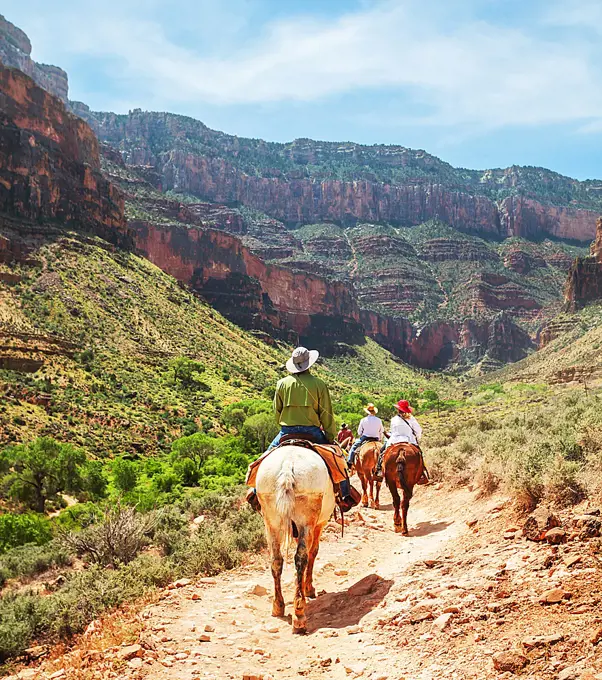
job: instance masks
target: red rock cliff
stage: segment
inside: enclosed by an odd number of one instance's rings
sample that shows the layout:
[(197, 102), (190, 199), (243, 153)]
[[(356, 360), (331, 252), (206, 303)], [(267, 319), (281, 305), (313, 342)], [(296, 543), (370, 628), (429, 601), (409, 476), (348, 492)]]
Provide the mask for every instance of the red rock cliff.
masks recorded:
[(33, 80), (18, 70), (0, 66), (0, 211), (11, 216), (38, 222), (53, 220), (98, 234), (113, 240), (123, 239), (125, 230), (124, 201), (121, 192), (101, 175), (97, 138), (86, 123), (67, 111), (63, 103), (35, 84)]

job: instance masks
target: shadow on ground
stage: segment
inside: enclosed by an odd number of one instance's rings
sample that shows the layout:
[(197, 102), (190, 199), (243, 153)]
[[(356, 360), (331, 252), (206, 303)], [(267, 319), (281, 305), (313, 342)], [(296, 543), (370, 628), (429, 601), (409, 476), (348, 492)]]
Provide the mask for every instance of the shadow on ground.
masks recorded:
[[(434, 522), (426, 521), (420, 523), (409, 529), (409, 537), (420, 537), (439, 532), (444, 530), (454, 522), (448, 521), (442, 521)], [(408, 520), (408, 524), (411, 526), (411, 524)]]
[(393, 580), (386, 580), (375, 574), (370, 574), (343, 591), (321, 594), (314, 600), (309, 602), (306, 611), (308, 624), (307, 630), (309, 634), (323, 628), (341, 628), (358, 624), (363, 617), (378, 606), (386, 596), (393, 584)]

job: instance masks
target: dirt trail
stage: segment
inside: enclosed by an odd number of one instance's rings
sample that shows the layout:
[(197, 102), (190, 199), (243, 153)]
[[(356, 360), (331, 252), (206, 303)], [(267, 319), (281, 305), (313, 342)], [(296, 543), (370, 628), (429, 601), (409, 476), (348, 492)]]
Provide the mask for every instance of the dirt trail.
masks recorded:
[[(332, 522), (325, 532), (317, 561), (314, 582), (319, 595), (308, 607), (308, 636), (292, 636), (290, 612), (294, 586), (291, 561), (286, 565), (283, 580), (287, 610), (284, 620), (271, 617), (272, 582), (267, 557), (258, 558), (254, 564), (176, 591), (167, 599), (147, 610), (148, 628), (163, 639), (163, 652), (171, 655), (167, 660), (168, 667), (156, 664), (146, 677), (165, 680), (194, 678), (241, 678), (245, 675), (278, 679), (297, 678), (301, 675), (313, 677), (344, 678), (348, 677), (399, 678), (407, 666), (403, 649), (390, 650), (374, 637), (383, 637), (377, 620), (391, 614), (409, 576), (408, 571), (412, 565), (439, 557), (445, 545), (467, 530), (465, 522), (467, 507), (474, 511), (474, 496), (465, 489), (444, 495), (432, 487), (418, 489), (410, 509), (410, 537), (394, 534), (389, 494), (383, 493), (381, 510), (359, 509), (350, 514), (351, 521), (342, 539), (339, 528)], [(187, 658), (176, 661), (177, 653), (188, 653)], [(251, 594), (253, 588), (262, 595)], [(200, 643), (203, 634), (208, 640)]]

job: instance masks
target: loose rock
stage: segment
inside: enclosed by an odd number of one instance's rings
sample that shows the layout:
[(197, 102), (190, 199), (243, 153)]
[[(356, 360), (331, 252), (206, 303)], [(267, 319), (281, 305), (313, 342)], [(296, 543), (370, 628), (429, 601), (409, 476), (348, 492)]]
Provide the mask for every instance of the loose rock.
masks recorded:
[(492, 656), (494, 668), (499, 671), (516, 673), (524, 668), (528, 663), (528, 659), (523, 655), (514, 651), (506, 651), (497, 653)]

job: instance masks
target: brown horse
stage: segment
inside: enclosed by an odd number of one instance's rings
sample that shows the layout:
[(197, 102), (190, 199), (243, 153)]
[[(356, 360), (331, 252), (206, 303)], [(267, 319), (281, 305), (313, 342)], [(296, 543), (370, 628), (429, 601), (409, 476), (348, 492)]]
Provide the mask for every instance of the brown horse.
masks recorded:
[[(368, 507), (368, 502), (371, 508), (379, 509), (379, 497), (381, 482), (377, 482), (374, 478), (374, 472), (381, 446), (380, 441), (368, 441), (362, 445), (356, 457), (355, 468), (362, 485), (362, 503), (364, 507)], [(374, 496), (374, 486), (376, 483), (376, 499)], [(368, 489), (369, 491), (369, 502), (368, 499)]]
[[(394, 511), (394, 522), (395, 532), (408, 536), (407, 517), (410, 501), (413, 495), (413, 489), (420, 479), (425, 469), (422, 455), (419, 448), (409, 443), (400, 443), (389, 446), (386, 450), (383, 465), (385, 480), (393, 499)], [(402, 500), (399, 494), (398, 489), (402, 490)]]

